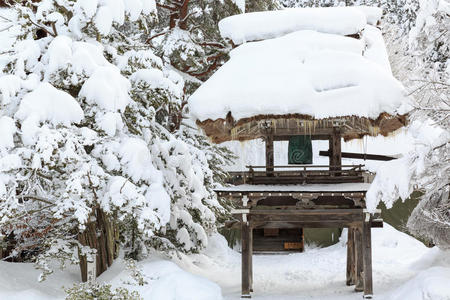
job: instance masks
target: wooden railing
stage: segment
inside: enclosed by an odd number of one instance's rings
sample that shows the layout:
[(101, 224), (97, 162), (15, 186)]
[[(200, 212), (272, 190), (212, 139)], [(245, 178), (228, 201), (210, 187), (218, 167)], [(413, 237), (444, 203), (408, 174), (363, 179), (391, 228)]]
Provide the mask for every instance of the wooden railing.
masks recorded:
[(287, 166), (272, 166), (268, 168), (265, 166), (246, 166), (248, 170), (240, 172), (229, 172), (230, 176), (229, 183), (237, 185), (240, 184), (312, 184), (341, 183), (364, 182), (364, 174), (363, 165), (349, 165), (331, 166), (332, 168), (328, 165), (289, 165)]

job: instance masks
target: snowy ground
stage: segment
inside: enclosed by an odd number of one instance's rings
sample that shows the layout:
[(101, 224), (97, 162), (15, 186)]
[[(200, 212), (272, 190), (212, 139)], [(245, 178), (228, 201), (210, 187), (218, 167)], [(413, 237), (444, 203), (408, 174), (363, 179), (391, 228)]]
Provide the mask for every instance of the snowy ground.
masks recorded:
[[(121, 260), (117, 260), (113, 266), (97, 280), (107, 282), (115, 286), (119, 285), (138, 290), (144, 299), (167, 300), (193, 300), (240, 299), (240, 255), (226, 246), (225, 239), (219, 235), (211, 236), (209, 246), (202, 254), (183, 256), (170, 260), (156, 256), (140, 263), (148, 284), (142, 287), (136, 287), (125, 282), (130, 282), (129, 274)], [(450, 253), (434, 248), (426, 248), (423, 244), (386, 224), (384, 229), (373, 229), (373, 270), (375, 299), (392, 300), (426, 300), (450, 300)], [(321, 300), (326, 299), (348, 300), (361, 298), (362, 294), (353, 292), (353, 288), (345, 286), (345, 260), (346, 256), (345, 239), (337, 244), (327, 248), (310, 248), (303, 253), (287, 255), (258, 255), (254, 257), (254, 288), (253, 299), (261, 300), (276, 299), (282, 300), (305, 299)], [(78, 267), (71, 267), (64, 271), (58, 271), (43, 283), (37, 283), (38, 273), (31, 264), (6, 263), (0, 262), (0, 299), (61, 299), (65, 296), (61, 286), (68, 287), (79, 280)]]

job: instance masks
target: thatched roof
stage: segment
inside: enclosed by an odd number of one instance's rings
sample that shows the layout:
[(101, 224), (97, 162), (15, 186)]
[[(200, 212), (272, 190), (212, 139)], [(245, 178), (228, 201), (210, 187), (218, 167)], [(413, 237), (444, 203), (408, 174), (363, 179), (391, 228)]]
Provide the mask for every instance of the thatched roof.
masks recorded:
[[(296, 134), (329, 135), (333, 127), (338, 127), (346, 139), (359, 138), (365, 135), (389, 134), (406, 124), (405, 114), (411, 109), (403, 87), (392, 75), (387, 56), (387, 52), (380, 30), (364, 22), (365, 26), (362, 32), (362, 39), (357, 39), (338, 34), (332, 34), (309, 30), (294, 31), (285, 35), (279, 26), (274, 26), (276, 32), (263, 33), (267, 36), (282, 34), (282, 36), (266, 40), (243, 44), (231, 51), (229, 60), (189, 98), (190, 113), (197, 123), (214, 142), (257, 138), (269, 134), (280, 136)], [(361, 13), (358, 19), (358, 28), (361, 19), (366, 20), (365, 14)], [(252, 31), (255, 26), (250, 26), (252, 36), (260, 31)], [(239, 17), (245, 20), (245, 14)], [(270, 31), (270, 25), (264, 28)], [(355, 15), (355, 9), (350, 12)]]
[(254, 117), (242, 119), (235, 121), (229, 113), (227, 118), (213, 120), (209, 119), (202, 121), (197, 120), (197, 125), (202, 128), (207, 136), (215, 143), (221, 143), (226, 141), (235, 140), (244, 141), (264, 137), (268, 135), (272, 135), (281, 139), (287, 139), (286, 137), (293, 135), (312, 135), (316, 139), (327, 139), (332, 132), (334, 128), (339, 128), (342, 137), (346, 140), (356, 139), (361, 138), (366, 135), (374, 136), (379, 135), (387, 136), (407, 124), (407, 120), (406, 115), (400, 115), (394, 116), (384, 113), (375, 119), (353, 116), (340, 117), (321, 119), (314, 119), (309, 116), (296, 114), (290, 115), (259, 115)]

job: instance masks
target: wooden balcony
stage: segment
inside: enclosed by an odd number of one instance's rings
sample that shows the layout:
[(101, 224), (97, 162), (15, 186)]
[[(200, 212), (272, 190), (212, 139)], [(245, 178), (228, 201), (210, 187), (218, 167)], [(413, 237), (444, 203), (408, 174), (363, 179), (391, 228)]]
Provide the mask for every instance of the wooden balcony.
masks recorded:
[(247, 166), (247, 171), (229, 172), (229, 178), (228, 183), (233, 185), (248, 184), (256, 185), (261, 184), (268, 184), (272, 185), (277, 184), (322, 184), (345, 183), (359, 183), (368, 182), (368, 175), (363, 169), (363, 165), (341, 165), (337, 166), (321, 165), (291, 165), (287, 166), (273, 166), (269, 167), (263, 166)]

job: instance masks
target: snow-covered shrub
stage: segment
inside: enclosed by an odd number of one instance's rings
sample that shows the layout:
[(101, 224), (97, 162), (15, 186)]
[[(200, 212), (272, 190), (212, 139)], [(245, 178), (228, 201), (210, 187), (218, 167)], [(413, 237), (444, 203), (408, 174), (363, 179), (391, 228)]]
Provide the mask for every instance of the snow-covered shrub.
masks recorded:
[(78, 284), (74, 284), (74, 286), (65, 290), (67, 294), (65, 300), (81, 300), (79, 299), (87, 300), (139, 300), (143, 299), (136, 290), (131, 292), (126, 289), (121, 287), (114, 289), (112, 289), (111, 285), (105, 284), (101, 284), (101, 285), (97, 283), (93, 284), (83, 283)]
[(184, 79), (161, 60), (144, 41), (157, 17), (155, 0), (117, 1), (71, 0), (44, 0), (35, 3), (20, 1), (13, 7), (18, 11), (15, 25), (20, 31), (17, 40), (5, 56), (8, 62), (0, 73), (0, 221), (2, 234), (13, 238), (16, 242), (12, 257), (29, 253), (37, 256), (37, 265), (50, 273), (48, 261), (55, 258), (77, 262), (81, 255), (87, 259), (96, 253), (108, 262), (118, 254), (118, 239), (125, 248), (126, 254), (135, 258), (145, 256), (149, 247), (194, 253), (207, 244), (207, 232), (214, 230), (218, 215), (226, 213), (212, 189), (223, 174), (218, 166), (227, 162), (227, 153), (209, 144), (189, 121), (183, 119)]

